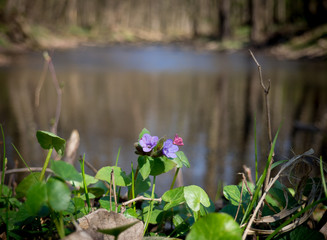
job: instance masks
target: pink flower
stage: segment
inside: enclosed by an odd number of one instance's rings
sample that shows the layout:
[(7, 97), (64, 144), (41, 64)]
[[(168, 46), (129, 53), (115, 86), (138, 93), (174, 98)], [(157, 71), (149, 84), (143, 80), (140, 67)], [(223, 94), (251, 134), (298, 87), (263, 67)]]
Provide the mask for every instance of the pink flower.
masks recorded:
[(174, 137), (173, 143), (174, 145), (183, 146), (184, 145), (183, 140), (182, 138), (177, 135), (179, 134), (175, 134), (175, 139)]

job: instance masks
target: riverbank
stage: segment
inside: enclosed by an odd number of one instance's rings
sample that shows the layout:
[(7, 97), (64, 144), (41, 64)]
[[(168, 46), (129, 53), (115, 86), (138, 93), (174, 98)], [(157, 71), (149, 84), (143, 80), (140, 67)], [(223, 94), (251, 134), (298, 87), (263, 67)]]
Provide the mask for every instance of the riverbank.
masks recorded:
[(268, 41), (259, 47), (251, 45), (248, 40), (248, 32), (244, 31), (237, 34), (233, 39), (225, 41), (218, 41), (213, 38), (205, 37), (191, 38), (187, 36), (172, 36), (168, 37), (161, 34), (127, 30), (119, 31), (112, 33), (100, 33), (95, 31), (91, 32), (80, 28), (75, 28), (69, 31), (55, 33), (43, 28), (27, 32), (25, 41), (18, 43), (13, 43), (3, 35), (0, 36), (0, 66), (9, 65), (13, 55), (35, 50), (46, 50), (74, 48), (83, 45), (99, 45), (122, 44), (142, 45), (151, 43), (154, 44), (174, 44), (187, 47), (191, 47), (196, 49), (210, 51), (237, 51), (250, 48), (255, 49), (257, 48), (280, 59), (297, 60), (304, 59), (327, 60), (327, 24), (288, 38), (286, 41), (280, 42), (272, 44)]

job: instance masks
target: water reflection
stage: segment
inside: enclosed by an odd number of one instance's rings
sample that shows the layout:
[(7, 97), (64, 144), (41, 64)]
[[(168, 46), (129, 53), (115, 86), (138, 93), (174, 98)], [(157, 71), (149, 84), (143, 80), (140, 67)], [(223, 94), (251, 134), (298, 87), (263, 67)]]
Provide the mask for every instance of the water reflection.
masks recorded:
[[(219, 54), (162, 46), (140, 47), (114, 46), (116, 47), (86, 47), (73, 50), (51, 53), (59, 80), (64, 83), (61, 118), (59, 123), (58, 134), (67, 139), (74, 128), (80, 132), (81, 142), (78, 154), (86, 153), (86, 157), (97, 168), (114, 163), (119, 147), (121, 147), (119, 163), (128, 173), (131, 161), (136, 162), (137, 157), (134, 153), (133, 145), (143, 127), (148, 128), (154, 135), (173, 137), (176, 132), (184, 138), (184, 151), (190, 160), (191, 168), (183, 170), (184, 184), (196, 184), (205, 187), (211, 197), (215, 196), (218, 182), (223, 181), (228, 184), (237, 182), (243, 164), (254, 167), (254, 117), (256, 114), (256, 124), (260, 163), (262, 167), (268, 150), (268, 140), (265, 120), (262, 90), (258, 81), (257, 69), (250, 56), (241, 53)], [(290, 157), (293, 151), (300, 154), (312, 146), (318, 154), (326, 154), (327, 84), (326, 80), (327, 70), (324, 63), (282, 62), (259, 54), (258, 59), (263, 67), (264, 77), (272, 80), (272, 86), (270, 98), (273, 128), (274, 134), (282, 122), (277, 153), (280, 157)], [(39, 108), (34, 107), (34, 94), (42, 70), (43, 62), (41, 52), (17, 57), (13, 67), (1, 69), (0, 121), (4, 124), (8, 142), (13, 142), (20, 150), (26, 161), (33, 166), (39, 166), (44, 156), (35, 139), (35, 130), (40, 129), (49, 129), (51, 120), (55, 116), (56, 94), (49, 75), (41, 92)], [(169, 187), (172, 177), (172, 172), (159, 177), (158, 193), (162, 193)], [(13, 166), (13, 159), (18, 157), (8, 145), (9, 166)]]

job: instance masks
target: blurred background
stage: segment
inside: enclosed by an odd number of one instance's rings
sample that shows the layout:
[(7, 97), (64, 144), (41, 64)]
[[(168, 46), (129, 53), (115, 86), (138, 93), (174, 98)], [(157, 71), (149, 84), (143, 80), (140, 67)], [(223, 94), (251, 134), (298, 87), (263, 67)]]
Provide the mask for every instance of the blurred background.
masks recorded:
[[(184, 185), (196, 184), (205, 188), (211, 198), (215, 197), (220, 185), (238, 183), (240, 177), (237, 173), (243, 171), (243, 165), (250, 167), (254, 175), (255, 131), (258, 149), (259, 167), (263, 168), (269, 149), (265, 112), (264, 95), (259, 80), (257, 67), (247, 49), (252, 49), (262, 67), (265, 84), (271, 81), (270, 99), (273, 136), (280, 127), (275, 159), (286, 159), (313, 148), (317, 156), (322, 155), (326, 160), (327, 134), (327, 1), (323, 0), (164, 0), (99, 0), (95, 1), (79, 0), (0, 0), (0, 94), (0, 121), (5, 130), (8, 162), (8, 168), (15, 168), (15, 161), (21, 162), (10, 144), (15, 144), (28, 164), (41, 167), (45, 154), (36, 141), (35, 130), (50, 130), (56, 113), (57, 94), (49, 72), (40, 93), (40, 104), (35, 106), (35, 92), (44, 67), (43, 51), (47, 50), (53, 62), (62, 93), (62, 103), (57, 135), (67, 139), (75, 128), (80, 134), (80, 144), (76, 158), (85, 152), (87, 160), (96, 168), (114, 164), (120, 147), (119, 164), (126, 172), (130, 173), (130, 164), (137, 161), (133, 145), (137, 140), (139, 132), (145, 127), (154, 135), (172, 137), (177, 133), (185, 140), (182, 148), (191, 163), (191, 169), (182, 169)], [(168, 173), (159, 177), (158, 194), (163, 193), (170, 185), (174, 173)]]

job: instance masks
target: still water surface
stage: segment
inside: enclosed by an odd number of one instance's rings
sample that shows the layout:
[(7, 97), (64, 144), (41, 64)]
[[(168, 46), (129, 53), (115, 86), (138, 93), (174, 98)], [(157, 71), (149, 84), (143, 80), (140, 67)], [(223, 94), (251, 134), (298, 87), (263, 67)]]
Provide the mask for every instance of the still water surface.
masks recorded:
[[(119, 164), (129, 174), (131, 162), (137, 163), (137, 157), (134, 153), (133, 143), (137, 141), (139, 132), (145, 127), (154, 135), (172, 137), (177, 133), (183, 138), (185, 145), (182, 149), (190, 160), (191, 169), (183, 169), (183, 180), (185, 185), (196, 184), (205, 188), (213, 198), (219, 182), (227, 184), (236, 183), (240, 178), (238, 174), (244, 165), (254, 168), (254, 119), (256, 115), (256, 126), (260, 165), (263, 166), (268, 152), (268, 139), (264, 111), (264, 100), (255, 63), (247, 52), (241, 53), (216, 53), (172, 46), (141, 46), (80, 47), (76, 49), (50, 52), (55, 66), (57, 76), (63, 87), (61, 116), (57, 134), (68, 140), (72, 130), (77, 129), (81, 138), (78, 155), (86, 154), (86, 159), (98, 169), (115, 163), (117, 152), (121, 148)], [(276, 154), (280, 158), (292, 157), (293, 152), (299, 154), (312, 147), (318, 155), (326, 155), (327, 95), (327, 64), (323, 62), (310, 62), (282, 61), (258, 53), (257, 58), (262, 67), (265, 80), (271, 79), (270, 97), (273, 135), (281, 125)], [(40, 107), (35, 107), (34, 102), (35, 90), (42, 73), (43, 63), (42, 53), (38, 52), (16, 56), (12, 66), (0, 68), (0, 121), (4, 125), (8, 150), (9, 167), (13, 167), (14, 161), (17, 157), (10, 145), (12, 141), (20, 150), (26, 161), (32, 166), (41, 166), (45, 156), (34, 137), (37, 129), (49, 130), (51, 121), (55, 117), (56, 101), (56, 92), (49, 73), (40, 95)], [(170, 185), (174, 173), (166, 173), (158, 178), (158, 193), (163, 193)]]

